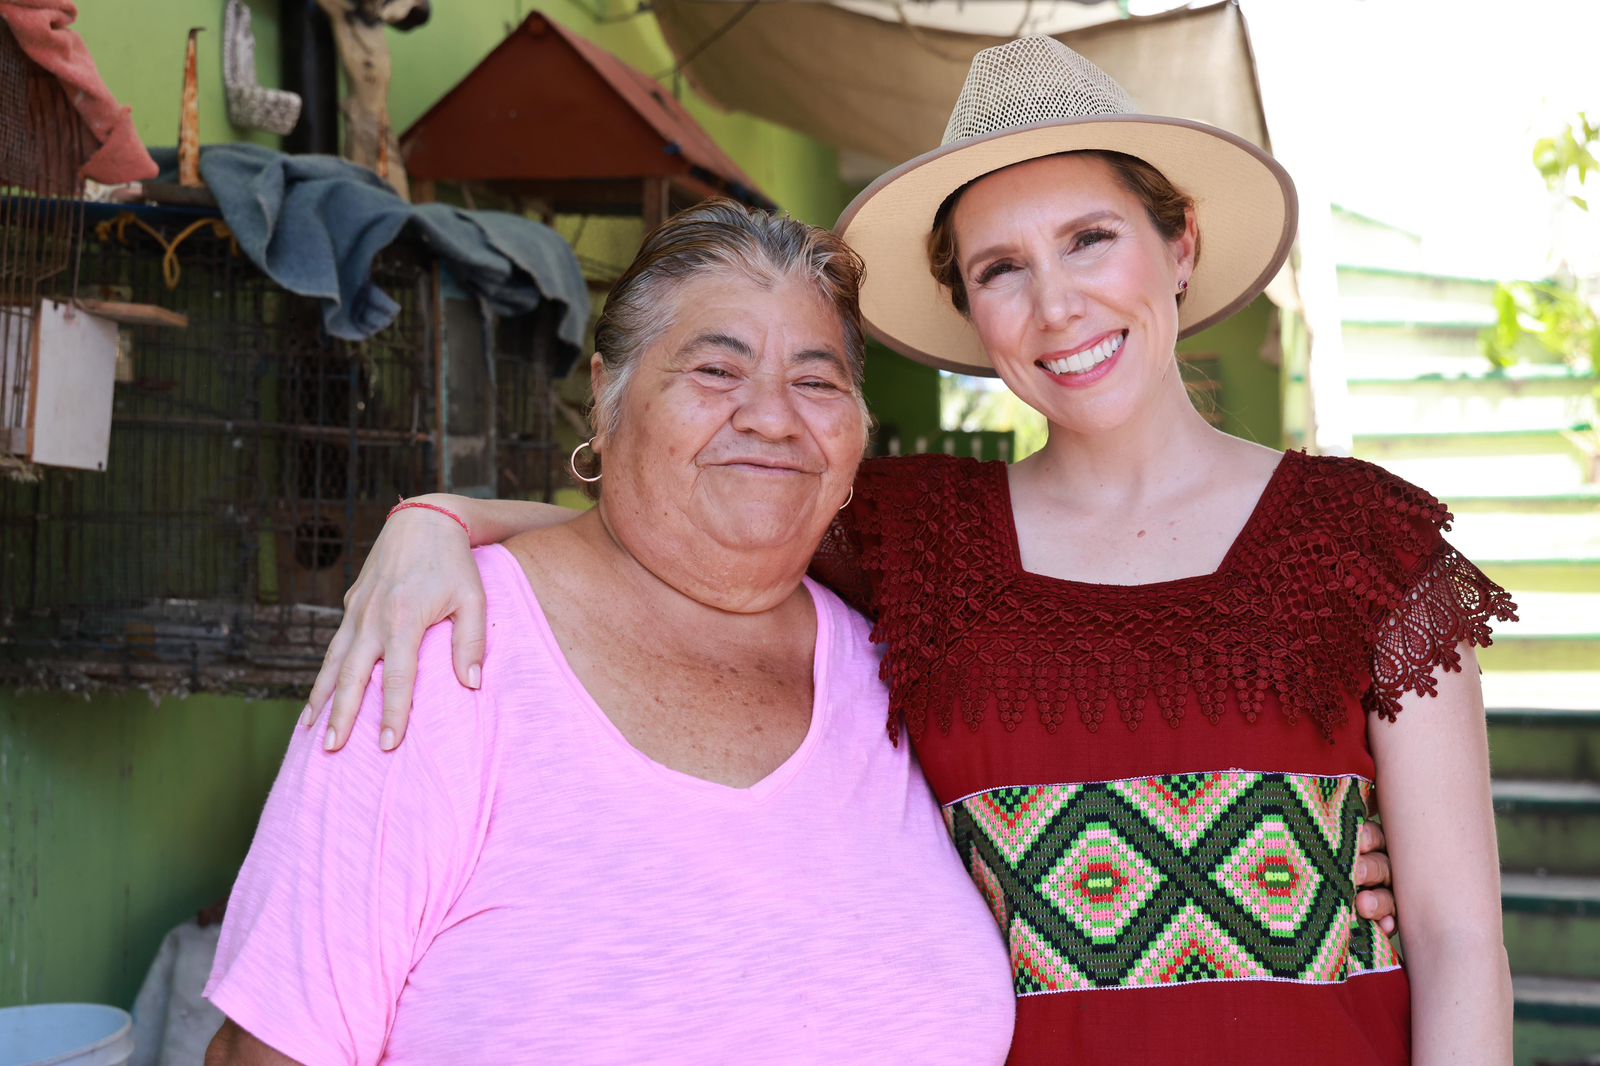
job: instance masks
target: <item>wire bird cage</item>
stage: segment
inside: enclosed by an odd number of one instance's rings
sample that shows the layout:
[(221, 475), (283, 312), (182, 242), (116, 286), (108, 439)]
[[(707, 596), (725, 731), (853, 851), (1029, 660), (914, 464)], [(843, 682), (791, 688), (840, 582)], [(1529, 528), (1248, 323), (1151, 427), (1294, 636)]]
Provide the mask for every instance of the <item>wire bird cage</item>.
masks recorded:
[[(186, 329), (135, 325), (122, 330), (107, 469), (103, 473), (42, 468), (36, 482), (0, 482), (0, 684), (302, 695), (339, 620), (341, 602), (396, 497), (465, 484), (452, 470), (476, 469), (475, 489), (549, 500), (556, 486), (549, 362), (554, 332), (538, 329), (539, 314), (499, 324), (484, 335), (516, 339), (515, 350), (446, 333), (436, 265), (403, 243), (387, 250), (374, 267), (374, 281), (400, 303), (400, 315), (388, 328), (359, 345), (331, 338), (323, 329), (320, 305), (282, 290), (238, 253), (224, 225), (203, 225), (181, 244), (175, 278), (163, 244), (205, 215), (177, 208), (138, 211), (143, 226), (126, 224), (115, 210), (91, 204), (79, 263), (78, 290), (96, 300), (154, 299), (189, 317)], [(446, 406), (478, 414), (480, 434), (446, 435)]]
[(24, 451), (34, 342), (44, 288), (70, 278), (75, 235), (82, 225), (80, 170), (97, 144), (57, 80), (27, 57), (5, 24), (0, 22), (0, 188), (6, 195), (0, 199), (0, 467), (23, 468), (10, 454)]

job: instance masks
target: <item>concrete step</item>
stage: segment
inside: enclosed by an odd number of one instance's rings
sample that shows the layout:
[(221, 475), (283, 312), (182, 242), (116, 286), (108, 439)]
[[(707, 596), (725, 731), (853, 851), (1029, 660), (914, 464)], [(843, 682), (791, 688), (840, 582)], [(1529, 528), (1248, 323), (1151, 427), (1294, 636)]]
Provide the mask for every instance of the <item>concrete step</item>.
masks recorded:
[[(1500, 636), (1573, 636), (1600, 632), (1600, 593), (1583, 591), (1563, 592), (1515, 590), (1512, 594), (1517, 606), (1517, 621), (1496, 624), (1495, 637), (1497, 644)], [(1591, 565), (1600, 568), (1600, 556), (1595, 556)], [(1594, 664), (1595, 669), (1600, 670), (1600, 658)]]
[(1472, 323), (1435, 323), (1422, 327), (1400, 322), (1354, 321), (1342, 322), (1341, 337), (1345, 360), (1345, 373), (1350, 380), (1382, 378), (1405, 379), (1436, 375), (1453, 375), (1487, 372), (1492, 366), (1482, 352), (1479, 337), (1483, 326)]
[[(1600, 982), (1557, 978), (1544, 975), (1513, 975), (1513, 983), (1517, 1019), (1572, 1023), (1600, 1026)], [(1600, 1044), (1586, 1049), (1591, 1052), (1600, 1052)]]
[(1468, 495), (1513, 495), (1535, 485), (1540, 493), (1555, 494), (1584, 493), (1594, 485), (1598, 462), (1593, 452), (1600, 441), (1584, 422), (1557, 429), (1461, 432), (1394, 432), (1357, 436), (1353, 443), (1354, 455), (1377, 463), (1445, 500)]
[(1525, 485), (1527, 491), (1498, 495), (1471, 494), (1454, 496), (1445, 501), (1458, 518), (1471, 514), (1543, 516), (1582, 514), (1600, 514), (1600, 486), (1591, 486), (1584, 489), (1560, 493), (1543, 493)]
[[(1517, 605), (1517, 621), (1495, 624), (1492, 646), (1478, 649), (1478, 658), (1487, 684), (1489, 678), (1515, 691), (1518, 683), (1502, 675), (1557, 672), (1568, 675), (1565, 680), (1575, 685), (1563, 706), (1574, 701), (1592, 703), (1600, 691), (1600, 591), (1531, 591), (1513, 586), (1511, 591)], [(1586, 560), (1581, 566), (1600, 572), (1600, 560)], [(1507, 702), (1524, 703), (1533, 697), (1525, 693)], [(1600, 577), (1590, 574), (1588, 584), (1600, 584)], [(1494, 702), (1503, 702), (1497, 694)]]
[(1495, 624), (1492, 645), (1478, 649), (1477, 656), (1484, 675), (1537, 672), (1592, 673), (1585, 686), (1591, 702), (1600, 691), (1600, 594), (1589, 592), (1542, 592), (1512, 591), (1517, 605), (1517, 621)]
[[(1502, 905), (1505, 912), (1564, 919), (1579, 918), (1600, 919), (1600, 877), (1534, 874), (1508, 871), (1502, 875)], [(1594, 932), (1600, 935), (1600, 924)], [(1600, 958), (1600, 949), (1595, 954)]]
[(1513, 973), (1515, 1062), (1520, 1066), (1547, 1066), (1583, 1063), (1586, 1056), (1600, 1053), (1600, 983), (1595, 972), (1600, 961), (1600, 881), (1593, 878), (1543, 877), (1507, 872), (1501, 876), (1506, 948)]
[(1490, 303), (1474, 300), (1420, 301), (1404, 297), (1374, 295), (1357, 299), (1347, 299), (1341, 294), (1339, 315), (1345, 327), (1392, 328), (1419, 331), (1441, 329), (1476, 332), (1494, 324), (1496, 312)]
[(1524, 375), (1480, 374), (1436, 375), (1399, 379), (1389, 377), (1361, 378), (1349, 381), (1351, 429), (1358, 435), (1380, 434), (1398, 426), (1411, 431), (1447, 431), (1463, 427), (1492, 427), (1497, 430), (1534, 430), (1582, 423), (1592, 416), (1592, 392), (1600, 383), (1595, 375), (1574, 375), (1563, 369), (1561, 373)]
[(1600, 981), (1600, 878), (1559, 875), (1541, 875), (1502, 871), (1502, 898), (1505, 944), (1514, 974), (1534, 973), (1547, 976)]
[(1480, 511), (1457, 511), (1454, 501), (1447, 501), (1456, 517), (1447, 536), (1453, 546), (1472, 559), (1501, 559), (1516, 558), (1588, 561), (1600, 569), (1600, 499), (1589, 510), (1572, 508), (1538, 513), (1526, 510)]
[[(1600, 569), (1600, 488), (1582, 487), (1574, 491), (1558, 493), (1446, 496), (1442, 500), (1453, 513), (1452, 528), (1447, 535), (1452, 544), (1474, 560), (1571, 562)], [(1550, 590), (1576, 592), (1565, 582)]]
[(1373, 433), (1356, 435), (1356, 444), (1384, 450), (1398, 457), (1432, 457), (1437, 456), (1485, 458), (1509, 454), (1536, 455), (1554, 451), (1564, 452), (1577, 448), (1573, 436), (1592, 432), (1592, 426), (1581, 418), (1569, 424), (1528, 428), (1469, 428), (1457, 426), (1442, 430), (1415, 426), (1389, 427)]
[[(1515, 779), (1500, 777), (1493, 782), (1493, 789), (1501, 867), (1506, 870), (1529, 873), (1600, 876), (1600, 781)], [(1600, 976), (1600, 952), (1593, 959), (1595, 974), (1585, 976)]]
[(1476, 309), (1487, 308), (1492, 313), (1496, 281), (1491, 279), (1415, 272), (1371, 266), (1345, 264), (1337, 267), (1338, 289), (1341, 308), (1358, 308), (1369, 301), (1403, 302), (1411, 304), (1463, 306)]
[(1521, 975), (1513, 974), (1515, 1066), (1600, 1066), (1600, 982), (1564, 979), (1539, 975)]
[[(1446, 534), (1448, 541), (1514, 595), (1520, 606), (1532, 608), (1536, 595), (1553, 594), (1562, 597), (1600, 594), (1600, 488), (1589, 487), (1570, 492), (1454, 495), (1443, 499), (1453, 514), (1452, 528)], [(1552, 601), (1550, 607), (1561, 613), (1590, 609), (1594, 604)], [(1600, 626), (1600, 613), (1595, 613), (1596, 626)]]
[[(1576, 369), (1554, 356), (1538, 361), (1520, 362), (1507, 368), (1492, 364), (1480, 351), (1475, 362), (1464, 358), (1436, 372), (1401, 376), (1391, 372), (1363, 373), (1378, 368), (1358, 364), (1347, 368), (1347, 381), (1351, 389), (1368, 388), (1380, 391), (1429, 391), (1444, 395), (1471, 394), (1523, 396), (1549, 391), (1583, 393), (1582, 382), (1593, 382), (1600, 373)], [(1370, 330), (1374, 339), (1390, 328), (1395, 331), (1388, 339), (1398, 350), (1414, 342), (1412, 333), (1400, 327), (1345, 322), (1343, 327), (1357, 331)], [(1426, 327), (1421, 330), (1422, 335), (1440, 333), (1458, 341), (1468, 335), (1466, 331)], [(1451, 348), (1460, 355), (1465, 348)]]
[[(1592, 783), (1600, 780), (1600, 711), (1592, 702), (1587, 706), (1516, 705), (1496, 699), (1509, 691), (1500, 678), (1485, 674), (1485, 693), (1491, 700), (1487, 715), (1492, 768), (1496, 777), (1511, 780), (1532, 780)], [(1560, 675), (1529, 675), (1530, 680), (1548, 681), (1553, 676), (1560, 682)], [(1592, 687), (1587, 694), (1591, 701), (1600, 697)], [(1562, 689), (1568, 695), (1576, 690), (1576, 684)]]
[[(1474, 563), (1499, 584), (1513, 592), (1513, 597), (1530, 592), (1552, 592), (1559, 593), (1600, 592), (1600, 570), (1593, 559), (1548, 557), (1538, 553), (1541, 557), (1513, 556), (1508, 558), (1495, 554), (1470, 554)], [(1445, 535), (1453, 540), (1453, 531)]]
[(1520, 629), (1515, 625), (1506, 625), (1495, 635), (1493, 646), (1478, 649), (1478, 661), (1485, 672), (1572, 672), (1595, 671), (1596, 683), (1600, 685), (1600, 633), (1541, 633)]

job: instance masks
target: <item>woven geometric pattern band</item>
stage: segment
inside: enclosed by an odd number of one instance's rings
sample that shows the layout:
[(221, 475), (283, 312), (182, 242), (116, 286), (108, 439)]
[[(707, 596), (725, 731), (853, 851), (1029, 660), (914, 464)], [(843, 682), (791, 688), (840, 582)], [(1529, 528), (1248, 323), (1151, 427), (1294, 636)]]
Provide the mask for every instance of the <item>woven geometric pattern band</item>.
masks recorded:
[(1353, 871), (1359, 827), (1365, 819), (1371, 783), (1359, 778), (1225, 771), (1084, 784), (995, 789), (963, 800), (945, 809), (955, 843), (1008, 940), (1017, 995), (1090, 989), (1150, 987), (1216, 980), (1274, 980), (1327, 983), (1400, 965), (1389, 940), (1355, 912)]

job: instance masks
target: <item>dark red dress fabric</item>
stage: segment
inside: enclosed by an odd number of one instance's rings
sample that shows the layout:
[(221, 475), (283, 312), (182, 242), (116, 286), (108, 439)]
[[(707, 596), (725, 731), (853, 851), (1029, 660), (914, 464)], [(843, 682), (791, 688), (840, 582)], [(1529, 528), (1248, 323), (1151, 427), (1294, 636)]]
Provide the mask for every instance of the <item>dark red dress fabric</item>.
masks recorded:
[(1012, 1063), (1401, 1063), (1409, 1060), (1409, 991), (1404, 969), (1386, 939), (1353, 911), (1356, 836), (1371, 801), (1374, 768), (1366, 731), (1394, 717), (1406, 692), (1432, 693), (1436, 669), (1459, 669), (1458, 643), (1488, 644), (1490, 618), (1514, 619), (1510, 597), (1442, 539), (1451, 516), (1431, 495), (1361, 460), (1287, 454), (1216, 572), (1143, 586), (1106, 586), (1029, 574), (1020, 565), (1005, 464), (926, 456), (867, 461), (857, 476), (854, 499), (830, 532), (812, 571), (875, 620), (891, 697), (890, 735), (909, 734), (969, 870), (1009, 941), (1019, 1002)]

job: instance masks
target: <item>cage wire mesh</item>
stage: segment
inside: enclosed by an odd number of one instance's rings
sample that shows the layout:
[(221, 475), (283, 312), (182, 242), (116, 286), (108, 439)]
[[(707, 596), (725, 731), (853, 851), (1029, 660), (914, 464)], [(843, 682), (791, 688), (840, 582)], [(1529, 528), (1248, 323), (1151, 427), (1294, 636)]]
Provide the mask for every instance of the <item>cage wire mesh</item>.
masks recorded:
[(558, 486), (570, 483), (563, 472), (562, 455), (556, 444), (556, 385), (552, 359), (541, 354), (529, 359), (529, 353), (553, 353), (559, 344), (558, 330), (561, 313), (555, 304), (546, 304), (530, 314), (498, 321), (495, 332), (494, 377), (486, 391), (494, 398), (488, 414), (495, 431), (490, 450), (496, 460), (491, 494), (507, 497), (552, 500)]
[(96, 143), (57, 80), (28, 58), (4, 23), (0, 23), (0, 471), (26, 475), (28, 467), (12, 455), (24, 451), (33, 342), (44, 285), (70, 289), (74, 236), (83, 224), (80, 170)]
[[(107, 687), (302, 695), (340, 618), (340, 603), (396, 498), (439, 488), (438, 388), (443, 344), (431, 303), (433, 266), (415, 250), (397, 244), (378, 259), (373, 279), (402, 306), (395, 323), (360, 345), (332, 339), (323, 329), (319, 305), (280, 289), (236, 251), (225, 230), (202, 229), (182, 243), (176, 285), (164, 285), (161, 245), (142, 231), (112, 224), (87, 227), (79, 288), (88, 297), (156, 302), (189, 316), (188, 328), (124, 327), (107, 470), (103, 473), (45, 469), (37, 482), (0, 481), (0, 682), (61, 688)], [(501, 358), (495, 461), (515, 473), (514, 494), (548, 500), (555, 489), (547, 350), (523, 349)], [(168, 235), (190, 219), (170, 210), (159, 227)]]

